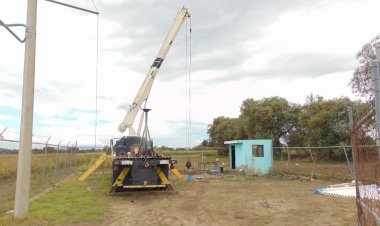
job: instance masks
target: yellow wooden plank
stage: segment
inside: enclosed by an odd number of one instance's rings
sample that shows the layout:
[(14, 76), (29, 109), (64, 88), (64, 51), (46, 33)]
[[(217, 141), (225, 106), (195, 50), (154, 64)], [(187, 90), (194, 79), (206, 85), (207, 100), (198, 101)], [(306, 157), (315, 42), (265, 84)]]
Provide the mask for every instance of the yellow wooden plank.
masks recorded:
[(170, 167), (170, 171), (179, 179), (182, 179), (183, 177), (181, 173), (175, 168), (171, 169)]
[(169, 180), (168, 180), (162, 170), (158, 167), (157, 169), (157, 173), (160, 178), (162, 182), (162, 184), (166, 185), (170, 184)]
[(123, 168), (122, 172), (121, 172), (116, 180), (113, 185), (114, 186), (120, 187), (124, 185), (123, 184), (124, 179), (126, 176), (129, 170), (129, 167), (124, 167), (126, 168)]
[(79, 179), (80, 181), (84, 181), (99, 167), (107, 158), (108, 157), (106, 153), (103, 153), (89, 169), (83, 174), (82, 175)]

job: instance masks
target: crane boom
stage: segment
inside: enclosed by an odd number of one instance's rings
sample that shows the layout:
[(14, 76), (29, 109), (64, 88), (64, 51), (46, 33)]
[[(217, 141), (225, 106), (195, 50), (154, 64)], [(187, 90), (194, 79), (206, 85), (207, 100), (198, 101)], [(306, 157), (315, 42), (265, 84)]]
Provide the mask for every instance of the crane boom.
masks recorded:
[(183, 7), (178, 13), (164, 41), (151, 67), (132, 104), (123, 121), (118, 125), (118, 129), (122, 134), (129, 127), (129, 136), (136, 136), (138, 135), (132, 127), (132, 125), (137, 114), (141, 107), (142, 103), (148, 99), (154, 80), (158, 72), (172, 45), (172, 44), (178, 33), (180, 28), (185, 20), (191, 16), (190, 12), (184, 7)]

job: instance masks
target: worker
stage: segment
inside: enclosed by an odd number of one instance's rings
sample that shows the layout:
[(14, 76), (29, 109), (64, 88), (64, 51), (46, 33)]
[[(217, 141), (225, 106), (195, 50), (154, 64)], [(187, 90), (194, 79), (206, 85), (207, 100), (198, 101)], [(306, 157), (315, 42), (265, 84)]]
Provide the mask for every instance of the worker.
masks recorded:
[(192, 165), (190, 159), (190, 157), (186, 163), (186, 165), (185, 165), (188, 171), (189, 174), (190, 170), (190, 169)]
[(216, 170), (220, 170), (219, 167), (219, 160), (217, 157), (215, 161), (215, 165), (214, 169)]

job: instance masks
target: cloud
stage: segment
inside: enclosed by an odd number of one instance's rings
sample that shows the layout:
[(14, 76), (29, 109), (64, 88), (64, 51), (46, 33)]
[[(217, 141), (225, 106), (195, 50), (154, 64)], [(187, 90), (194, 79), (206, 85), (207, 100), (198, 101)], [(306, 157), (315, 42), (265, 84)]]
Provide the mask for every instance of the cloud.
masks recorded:
[[(292, 0), (277, 1), (243, 0), (238, 2), (213, 0), (207, 1), (162, 1), (144, 0), (138, 1), (100, 0), (95, 2), (100, 12), (98, 35), (96, 16), (43, 1), (39, 2), (38, 19), (35, 96), (35, 131), (41, 135), (56, 136), (71, 140), (77, 140), (82, 144), (95, 144), (95, 118), (99, 121), (96, 130), (98, 144), (106, 145), (111, 137), (121, 136), (116, 129), (125, 115), (145, 77), (169, 29), (178, 10), (184, 5), (192, 12), (191, 58), (191, 99), (193, 146), (207, 138), (207, 125), (217, 116), (238, 117), (240, 104), (245, 98), (252, 97), (256, 99), (278, 95), (301, 103), (310, 92), (328, 97), (349, 95), (348, 81), (356, 64), (354, 57), (356, 52), (378, 32), (374, 29), (379, 2), (375, 0), (358, 1)], [(186, 140), (185, 126), (188, 103), (186, 92), (186, 56), (190, 51), (190, 37), (185, 35), (190, 26), (189, 20), (181, 29), (153, 85), (148, 104), (153, 110), (150, 114), (150, 128), (156, 144), (183, 146)], [(4, 110), (7, 106), (20, 112), (22, 91), (24, 47), (0, 27), (0, 124), (19, 129), (19, 118)], [(16, 0), (0, 4), (0, 19), (9, 22), (24, 22), (26, 18), (26, 1)], [(66, 0), (67, 3), (90, 9), (94, 8), (91, 1)], [(99, 52), (98, 65), (96, 57)]]
[[(192, 35), (193, 69), (198, 70), (238, 67), (249, 55), (245, 45), (247, 41), (260, 38), (265, 27), (276, 21), (281, 13), (301, 7), (305, 5), (304, 1), (265, 1), (239, 1), (239, 4), (226, 1), (204, 1), (200, 2), (187, 2), (192, 14)], [(146, 73), (162, 43), (170, 27), (176, 11), (182, 6), (176, 2), (168, 2), (162, 3), (128, 1), (123, 3), (113, 4), (107, 4), (105, 0), (101, 5), (105, 13), (101, 16), (109, 20), (120, 22), (119, 30), (111, 36), (117, 39), (129, 39), (129, 43), (118, 50), (124, 54), (124, 64), (139, 73)], [(185, 51), (184, 44), (186, 23), (182, 28), (168, 57), (163, 64), (165, 75), (158, 79), (169, 80), (175, 79), (178, 74), (184, 71), (185, 61)], [(314, 2), (308, 1), (308, 6)], [(188, 29), (191, 24), (187, 24)]]
[[(255, 68), (255, 66), (251, 66), (252, 70), (247, 72), (254, 76), (264, 76), (266, 77), (271, 76), (292, 78), (307, 77), (317, 77), (322, 75), (334, 73), (344, 71), (351, 70), (354, 66), (353, 62), (354, 58), (344, 55), (336, 55), (317, 53), (308, 53), (304, 52), (302, 53), (298, 53), (278, 56), (274, 56), (273, 58), (269, 60), (267, 67), (263, 68)], [(255, 59), (251, 59), (249, 64), (254, 65)]]
[(191, 147), (195, 144), (199, 144), (205, 139), (207, 139), (207, 124), (202, 122), (194, 121), (191, 122), (191, 130), (186, 125), (185, 120), (169, 120), (164, 123), (166, 123), (166, 127), (171, 129), (171, 131), (162, 133), (163, 131), (155, 129), (155, 127), (150, 127), (150, 132), (156, 146), (165, 146), (169, 143), (174, 147), (186, 147), (187, 138), (191, 140)]

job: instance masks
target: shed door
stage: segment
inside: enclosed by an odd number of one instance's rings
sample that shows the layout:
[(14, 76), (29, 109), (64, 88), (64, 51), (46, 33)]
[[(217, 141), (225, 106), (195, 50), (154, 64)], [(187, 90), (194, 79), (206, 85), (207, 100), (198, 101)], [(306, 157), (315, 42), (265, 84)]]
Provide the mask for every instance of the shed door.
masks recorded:
[(231, 169), (235, 169), (235, 147), (233, 144), (231, 147)]

